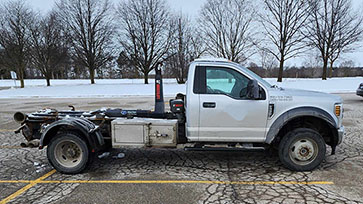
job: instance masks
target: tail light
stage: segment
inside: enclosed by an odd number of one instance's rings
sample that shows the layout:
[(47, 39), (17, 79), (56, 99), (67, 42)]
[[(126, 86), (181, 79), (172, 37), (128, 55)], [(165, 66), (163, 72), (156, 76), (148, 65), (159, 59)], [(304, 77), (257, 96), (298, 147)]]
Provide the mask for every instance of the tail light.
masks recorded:
[(183, 100), (179, 99), (173, 99), (169, 101), (170, 105), (170, 108), (173, 113), (183, 113), (184, 111), (184, 104)]

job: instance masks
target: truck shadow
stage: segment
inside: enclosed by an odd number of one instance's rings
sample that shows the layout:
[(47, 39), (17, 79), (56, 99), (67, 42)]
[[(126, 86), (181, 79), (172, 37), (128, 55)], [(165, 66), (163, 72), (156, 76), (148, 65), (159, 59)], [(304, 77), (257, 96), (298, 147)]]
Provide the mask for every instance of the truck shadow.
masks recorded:
[[(279, 160), (277, 153), (268, 151), (251, 152), (249, 151), (189, 151), (170, 149), (120, 149), (112, 151), (108, 157), (96, 160), (86, 173), (93, 177), (105, 178), (108, 177), (126, 178), (133, 177), (154, 177), (149, 175), (168, 175), (173, 178), (212, 180), (240, 180), (244, 178), (248, 180), (262, 179), (267, 180), (275, 179), (279, 180), (287, 178), (293, 174), (300, 174), (301, 179), (306, 174), (302, 173), (292, 172), (284, 168)], [(125, 154), (125, 158), (117, 158), (117, 154), (121, 152)]]

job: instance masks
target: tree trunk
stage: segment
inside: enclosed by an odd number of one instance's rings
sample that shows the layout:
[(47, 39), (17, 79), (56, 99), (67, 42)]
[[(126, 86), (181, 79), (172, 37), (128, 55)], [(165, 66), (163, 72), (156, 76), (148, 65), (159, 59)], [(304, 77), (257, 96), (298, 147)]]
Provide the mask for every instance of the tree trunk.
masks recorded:
[(90, 74), (91, 84), (95, 84), (95, 69), (94, 68), (90, 68)]
[(329, 74), (329, 78), (332, 78), (333, 70), (333, 63), (335, 62), (331, 61), (330, 62)]
[(280, 60), (280, 63), (279, 70), (278, 78), (277, 82), (282, 82), (283, 72), (284, 64), (284, 60), (283, 56)]
[(20, 81), (20, 85), (21, 83), (20, 88), (24, 88), (25, 87), (24, 78), (24, 74), (23, 69), (20, 68), (19, 73), (18, 71), (19, 75), (18, 77)]
[(323, 67), (323, 73), (322, 80), (327, 80), (327, 73), (328, 59), (324, 59), (323, 62), (324, 60)]
[(20, 85), (21, 83), (20, 88), (24, 88), (25, 87), (24, 80), (25, 79), (20, 79)]
[(148, 81), (148, 73), (144, 73), (144, 84), (149, 84)]
[(47, 86), (50, 86), (50, 78), (48, 77), (46, 78)]

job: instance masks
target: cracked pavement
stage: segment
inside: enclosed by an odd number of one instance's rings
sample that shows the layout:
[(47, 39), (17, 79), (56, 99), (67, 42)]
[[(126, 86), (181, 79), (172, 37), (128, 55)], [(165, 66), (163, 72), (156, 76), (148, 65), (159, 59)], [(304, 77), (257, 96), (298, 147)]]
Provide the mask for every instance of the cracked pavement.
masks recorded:
[[(342, 144), (337, 147), (336, 155), (330, 155), (330, 148), (328, 148), (326, 161), (317, 169), (311, 172), (292, 172), (283, 167), (275, 153), (266, 152), (185, 151), (181, 149), (114, 149), (108, 157), (96, 160), (86, 172), (76, 175), (65, 175), (56, 173), (48, 177), (44, 181), (103, 180), (191, 180), (214, 181), (295, 181), (299, 182), (308, 181), (332, 181), (335, 185), (268, 184), (262, 185), (241, 184), (187, 183), (149, 184), (121, 183), (113, 184), (83, 183), (38, 183), (28, 190), (14, 198), (10, 203), (363, 203), (363, 156), (361, 152), (363, 148), (363, 98), (350, 94), (341, 94), (345, 102), (343, 123), (346, 129), (346, 134)], [(16, 129), (19, 125), (12, 121), (13, 112), (20, 111), (28, 113), (46, 107), (61, 109), (67, 109), (71, 102), (77, 109), (86, 110), (91, 110), (103, 107), (116, 107), (149, 109), (153, 107), (153, 97), (131, 97), (115, 99), (8, 99), (0, 100), (0, 180), (34, 180), (42, 176), (52, 169), (47, 159), (45, 150), (32, 149), (19, 147), (20, 142), (24, 141), (23, 137), (7, 130)], [(27, 183), (0, 183), (0, 201), (27, 185)], [(125, 158), (114, 158), (119, 152), (125, 153)]]

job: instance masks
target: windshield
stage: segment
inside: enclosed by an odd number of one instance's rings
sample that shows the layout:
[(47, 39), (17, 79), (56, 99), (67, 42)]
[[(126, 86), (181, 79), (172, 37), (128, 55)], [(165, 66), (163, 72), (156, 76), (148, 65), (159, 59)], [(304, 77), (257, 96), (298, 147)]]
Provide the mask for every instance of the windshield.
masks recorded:
[(256, 74), (252, 71), (238, 64), (237, 64), (239, 69), (240, 69), (245, 72), (249, 75), (254, 78), (259, 82), (261, 83), (265, 86), (269, 88), (273, 86), (270, 84), (262, 78)]

